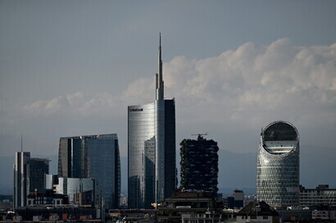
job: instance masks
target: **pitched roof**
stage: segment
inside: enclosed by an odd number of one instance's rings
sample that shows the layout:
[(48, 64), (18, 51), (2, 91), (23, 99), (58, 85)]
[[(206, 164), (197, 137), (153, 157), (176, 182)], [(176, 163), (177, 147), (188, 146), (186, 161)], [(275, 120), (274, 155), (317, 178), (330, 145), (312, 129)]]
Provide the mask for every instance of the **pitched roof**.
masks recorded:
[(250, 203), (246, 205), (243, 209), (239, 211), (237, 215), (243, 216), (241, 215), (248, 216), (278, 216), (278, 215), (277, 211), (266, 203), (266, 202), (263, 201), (259, 202), (251, 201)]

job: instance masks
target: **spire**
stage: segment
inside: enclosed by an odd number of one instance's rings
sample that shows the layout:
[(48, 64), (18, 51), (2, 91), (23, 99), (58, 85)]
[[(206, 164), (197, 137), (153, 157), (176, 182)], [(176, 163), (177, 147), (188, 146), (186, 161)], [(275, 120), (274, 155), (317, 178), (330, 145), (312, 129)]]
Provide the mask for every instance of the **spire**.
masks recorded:
[(163, 79), (162, 64), (162, 56), (161, 39), (161, 31), (159, 34), (159, 47), (158, 64), (158, 73), (156, 75), (156, 100), (163, 100), (164, 98), (164, 83)]
[(21, 152), (23, 152), (23, 144), (22, 133), (20, 138), (21, 148)]

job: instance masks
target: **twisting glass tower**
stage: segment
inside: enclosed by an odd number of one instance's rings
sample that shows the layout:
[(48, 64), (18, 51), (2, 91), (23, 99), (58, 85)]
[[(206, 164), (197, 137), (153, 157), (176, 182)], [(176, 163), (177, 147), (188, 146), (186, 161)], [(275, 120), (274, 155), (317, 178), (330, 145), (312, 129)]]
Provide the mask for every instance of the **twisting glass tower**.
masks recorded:
[(298, 205), (299, 201), (299, 135), (297, 129), (292, 124), (281, 121), (277, 121), (272, 123), (271, 123), (262, 130), (260, 144), (258, 151), (257, 162), (257, 197), (258, 201), (264, 201), (276, 208), (292, 206)]

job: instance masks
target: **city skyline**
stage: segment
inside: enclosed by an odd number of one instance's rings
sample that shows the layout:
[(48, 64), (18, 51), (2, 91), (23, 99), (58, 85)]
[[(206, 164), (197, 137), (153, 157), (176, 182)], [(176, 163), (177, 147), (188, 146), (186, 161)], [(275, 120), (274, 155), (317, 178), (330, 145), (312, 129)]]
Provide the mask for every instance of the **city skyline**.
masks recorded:
[[(145, 2), (134, 7), (129, 3), (112, 3), (104, 1), (94, 4), (88, 2), (62, 1), (58, 3), (38, 1), (0, 1), (0, 121), (1, 125), (0, 140), (0, 157), (14, 157), (14, 152), (20, 151), (20, 134), (24, 139), (24, 150), (40, 156), (56, 155), (59, 137), (69, 135), (85, 135), (108, 132), (118, 132), (121, 156), (127, 157), (127, 118), (125, 113), (127, 105), (153, 100), (156, 46), (158, 32), (162, 31), (165, 45), (164, 71), (167, 97), (176, 97), (176, 144), (194, 133), (207, 132), (217, 140), (222, 153), (256, 154), (260, 130), (267, 123), (278, 120), (288, 121), (298, 128), (300, 134), (301, 160), (307, 168), (310, 161), (319, 159), (318, 165), (313, 168), (302, 170), (302, 184), (312, 186), (319, 183), (336, 184), (336, 180), (328, 175), (328, 170), (336, 168), (333, 159), (336, 155), (333, 139), (336, 133), (336, 84), (335, 69), (336, 53), (335, 2), (329, 0), (319, 4), (313, 1), (297, 2), (228, 1), (207, 3), (197, 2)], [(235, 179), (219, 169), (219, 184), (233, 186), (241, 184), (244, 174)], [(248, 184), (256, 185), (252, 177)], [(318, 182), (314, 185), (310, 178), (315, 178)], [(226, 158), (219, 156), (219, 163)]]

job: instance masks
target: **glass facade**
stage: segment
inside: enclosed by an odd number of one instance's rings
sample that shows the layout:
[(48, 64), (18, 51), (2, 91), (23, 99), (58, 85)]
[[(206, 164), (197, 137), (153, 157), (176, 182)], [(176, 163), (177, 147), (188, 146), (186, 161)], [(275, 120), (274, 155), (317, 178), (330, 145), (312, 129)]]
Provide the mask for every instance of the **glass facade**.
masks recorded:
[(276, 208), (292, 206), (297, 206), (299, 203), (299, 137), (297, 129), (292, 125), (286, 122), (281, 121), (277, 121), (268, 125), (261, 133), (261, 139), (257, 159), (257, 197), (258, 201), (263, 201)]
[(165, 119), (164, 124), (165, 122), (164, 135), (165, 140), (164, 143), (165, 147), (164, 152), (164, 161), (165, 165), (164, 172), (164, 198), (168, 198), (172, 196), (175, 191), (176, 185), (176, 176), (177, 178), (176, 171), (176, 139), (175, 106), (175, 99), (165, 99)]
[[(151, 104), (131, 106), (128, 107), (128, 198), (129, 196), (128, 204), (130, 208), (138, 208), (150, 205), (150, 200), (145, 205), (145, 192), (148, 199), (154, 199), (154, 185), (155, 181), (154, 177), (155, 163), (155, 150), (154, 111), (154, 103)], [(147, 189), (145, 181), (149, 183)]]
[(96, 184), (96, 192), (97, 196), (102, 196), (104, 200), (105, 208), (115, 208), (119, 206), (120, 192), (120, 160), (118, 143), (117, 134), (110, 134), (108, 135), (87, 136), (83, 137), (83, 143), (85, 147), (87, 163), (87, 177), (95, 178)]
[(120, 190), (121, 183), (120, 174), (120, 156), (119, 152), (118, 139), (116, 134), (103, 134), (101, 135), (75, 136), (73, 137), (63, 137), (60, 139), (59, 150), (58, 174), (60, 177), (83, 178), (94, 178), (96, 185), (96, 201), (101, 200), (102, 197), (105, 208), (119, 208)]
[(15, 156), (14, 173), (14, 208), (23, 207), (27, 205), (27, 196), (29, 193), (29, 171), (29, 167), (30, 153), (28, 152), (16, 152)]
[[(76, 204), (81, 205), (94, 204), (95, 181), (91, 178), (75, 178), (59, 177), (56, 182), (51, 183), (55, 189), (56, 194), (59, 194), (68, 195), (70, 204)], [(52, 175), (47, 175), (47, 181), (53, 180), (54, 176)]]
[(176, 178), (175, 141), (176, 137), (175, 130), (175, 103), (174, 99), (164, 99), (164, 85), (162, 69), (161, 46), (161, 38), (160, 36), (159, 55), (158, 63), (159, 67), (156, 77), (155, 102), (144, 105), (136, 105), (128, 107), (128, 199), (128, 204), (129, 208), (149, 208), (153, 202), (157, 203), (162, 201), (166, 198), (171, 196), (175, 190), (176, 184)]
[(84, 153), (81, 139), (78, 135), (74, 137), (64, 137), (60, 138), (59, 148), (58, 165), (58, 176), (79, 178), (85, 176), (85, 173), (84, 162), (81, 161), (84, 159)]
[(46, 174), (49, 174), (49, 159), (32, 158), (29, 160), (30, 178), (30, 184), (29, 189), (30, 187), (30, 192), (44, 192), (45, 190), (45, 180)]

